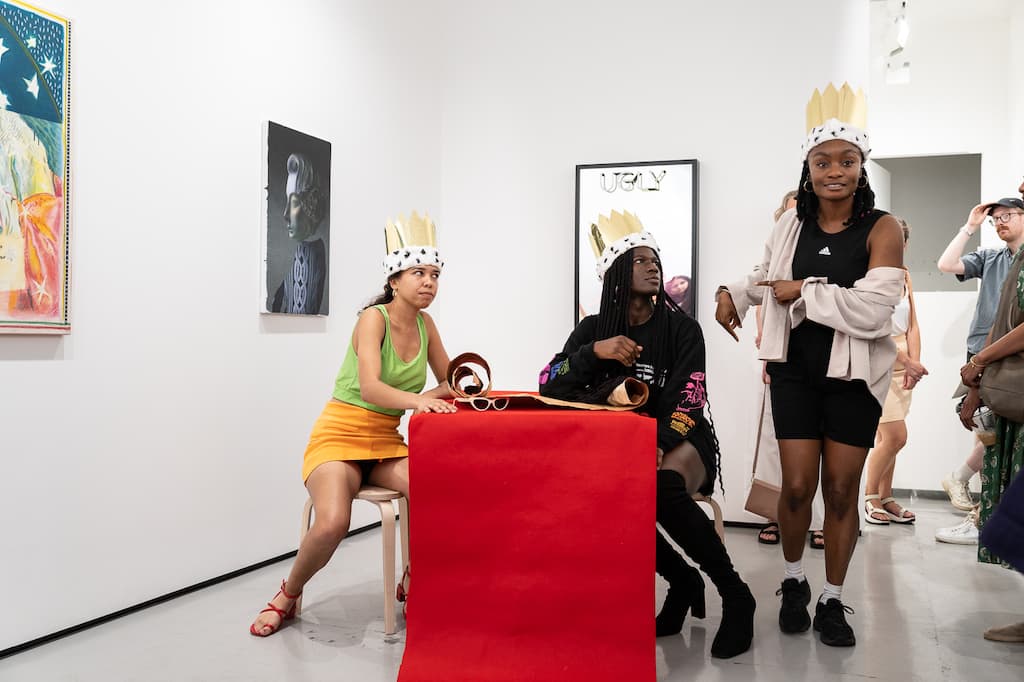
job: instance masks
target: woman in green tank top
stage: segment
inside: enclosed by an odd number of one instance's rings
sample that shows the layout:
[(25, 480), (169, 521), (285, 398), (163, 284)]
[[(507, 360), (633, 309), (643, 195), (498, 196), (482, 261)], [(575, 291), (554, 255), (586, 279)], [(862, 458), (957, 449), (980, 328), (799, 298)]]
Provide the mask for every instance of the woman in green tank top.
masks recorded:
[[(249, 631), (257, 637), (275, 633), (283, 622), (295, 616), (295, 604), (306, 582), (326, 564), (349, 529), (352, 502), (362, 484), (371, 484), (396, 490), (408, 497), (407, 447), (397, 428), (404, 411), (444, 413), (456, 412), (445, 376), (450, 361), (433, 320), (423, 311), (434, 301), (443, 264), (435, 248), (434, 223), (413, 213), (411, 219), (389, 223), (385, 231), (389, 250), (384, 262), (387, 279), (383, 293), (365, 307), (357, 321), (331, 398), (313, 428), (304, 457), (303, 477), (314, 506), (314, 524), (301, 543), (294, 565), (278, 593), (259, 614)], [(428, 364), (439, 384), (423, 393)]]

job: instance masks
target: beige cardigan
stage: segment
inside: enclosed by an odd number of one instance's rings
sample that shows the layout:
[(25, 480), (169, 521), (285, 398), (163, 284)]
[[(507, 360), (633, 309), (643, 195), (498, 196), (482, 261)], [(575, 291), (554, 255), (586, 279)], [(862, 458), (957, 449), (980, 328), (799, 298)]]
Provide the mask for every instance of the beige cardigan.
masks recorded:
[(894, 307), (899, 301), (905, 280), (905, 270), (895, 267), (874, 267), (851, 288), (840, 287), (819, 276), (804, 279), (800, 298), (788, 304), (780, 304), (771, 296), (769, 287), (754, 285), (761, 280), (793, 280), (792, 263), (802, 222), (797, 219), (795, 209), (789, 209), (778, 221), (766, 245), (762, 260), (746, 278), (727, 286), (741, 320), (752, 305), (761, 305), (764, 314), (759, 359), (784, 363), (787, 357), (790, 331), (806, 319), (835, 329), (827, 377), (845, 380), (864, 380), (879, 404), (884, 404), (897, 351), (891, 336), (891, 319)]

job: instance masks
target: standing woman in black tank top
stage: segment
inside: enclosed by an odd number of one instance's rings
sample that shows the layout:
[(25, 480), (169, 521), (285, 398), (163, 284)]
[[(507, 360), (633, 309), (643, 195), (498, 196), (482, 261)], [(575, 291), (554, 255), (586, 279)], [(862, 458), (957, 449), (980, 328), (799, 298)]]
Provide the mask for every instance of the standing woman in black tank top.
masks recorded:
[(801, 560), (820, 469), (825, 507), (824, 519), (826, 586), (815, 608), (814, 627), (825, 645), (852, 646), (856, 640), (844, 614), (853, 612), (841, 602), (841, 592), (858, 534), (858, 497), (860, 477), (876, 430), (889, 380), (885, 363), (891, 364), (896, 349), (885, 335), (902, 280), (902, 233), (896, 219), (874, 208), (874, 196), (866, 176), (867, 137), (863, 131), (831, 118), (808, 137), (796, 206), (781, 217), (768, 245), (763, 263), (746, 281), (720, 288), (715, 319), (733, 335), (749, 305), (765, 302), (765, 322), (760, 356), (768, 362), (772, 405), (782, 464), (782, 485), (778, 513), (786, 567), (779, 620), (783, 633), (799, 633), (809, 629), (811, 589), (804, 575)]

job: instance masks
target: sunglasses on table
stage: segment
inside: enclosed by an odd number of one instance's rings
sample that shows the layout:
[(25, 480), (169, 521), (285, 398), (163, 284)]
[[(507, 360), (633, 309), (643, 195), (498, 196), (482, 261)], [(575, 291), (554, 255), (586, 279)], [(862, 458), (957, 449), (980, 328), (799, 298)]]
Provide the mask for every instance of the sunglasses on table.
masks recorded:
[(506, 409), (510, 403), (509, 398), (503, 397), (490, 398), (482, 396), (476, 396), (474, 397), (459, 397), (454, 399), (454, 403), (468, 404), (478, 411), (485, 411), (492, 409), (499, 411)]

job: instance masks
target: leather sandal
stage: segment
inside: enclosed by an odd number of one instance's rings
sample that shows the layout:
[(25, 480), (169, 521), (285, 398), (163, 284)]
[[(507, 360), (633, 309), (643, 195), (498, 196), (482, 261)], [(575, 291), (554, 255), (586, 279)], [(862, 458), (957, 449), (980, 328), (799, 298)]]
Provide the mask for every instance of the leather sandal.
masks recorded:
[(289, 609), (285, 611), (273, 605), (272, 601), (267, 604), (267, 608), (260, 611), (258, 615), (269, 612), (275, 613), (279, 616), (280, 620), (277, 626), (264, 625), (263, 628), (267, 627), (271, 627), (270, 631), (265, 633), (257, 630), (255, 622), (250, 625), (250, 633), (255, 636), (264, 637), (271, 635), (278, 631), (285, 621), (291, 620), (295, 617), (297, 601), (301, 595), (301, 591), (295, 595), (288, 594), (286, 590), (286, 581), (282, 580), (280, 589), (274, 598), (278, 595), (284, 595), (286, 599), (293, 600)]
[(890, 521), (890, 515), (882, 507), (876, 507), (871, 504), (871, 500), (881, 500), (880, 495), (876, 494), (864, 495), (864, 518), (867, 523), (875, 525), (889, 525)]
[[(886, 515), (891, 522), (901, 524), (911, 524), (916, 521), (916, 517), (910, 510), (906, 509), (899, 505), (894, 497), (888, 497), (881, 500), (881, 509)], [(899, 511), (898, 513), (893, 513), (884, 508), (890, 503), (895, 504)]]
[(809, 538), (809, 547), (813, 549), (824, 550), (825, 546), (824, 534), (822, 530), (811, 530), (808, 532)]
[(764, 525), (760, 530), (758, 536), (758, 542), (762, 544), (771, 545), (777, 545), (780, 541), (780, 529), (777, 522), (772, 521)]

